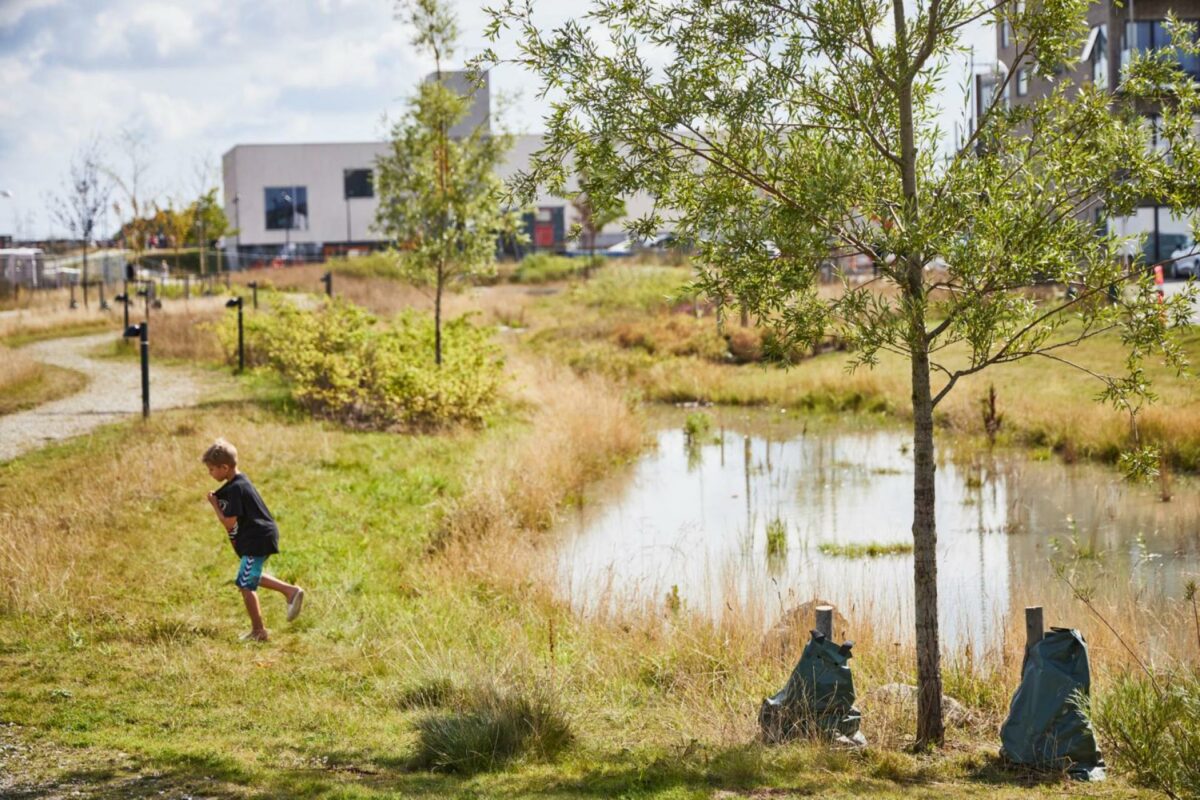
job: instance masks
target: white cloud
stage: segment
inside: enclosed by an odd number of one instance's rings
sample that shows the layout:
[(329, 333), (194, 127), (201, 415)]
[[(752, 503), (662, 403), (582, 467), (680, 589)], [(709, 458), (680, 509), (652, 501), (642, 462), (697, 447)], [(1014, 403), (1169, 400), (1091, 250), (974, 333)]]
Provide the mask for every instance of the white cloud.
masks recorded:
[(0, 29), (8, 28), (17, 24), (29, 13), (38, 9), (51, 7), (60, 4), (63, 0), (6, 0), (0, 7)]
[[(12, 215), (36, 214), (35, 233), (45, 235), (48, 223), (42, 196), (60, 186), (72, 153), (94, 133), (112, 139), (123, 125), (140, 126), (149, 133), (153, 165), (152, 183), (168, 196), (193, 188), (194, 162), (202, 154), (219, 155), (242, 142), (366, 140), (381, 136), (381, 116), (393, 114), (432, 64), (413, 51), (410, 31), (394, 17), (394, 3), (383, 0), (0, 0), (0, 184), (16, 193), (15, 204), (0, 215), (0, 233), (10, 232)], [(523, 130), (537, 130), (542, 109), (532, 79), (514, 67), (492, 71), (493, 92), (522, 95), (508, 115), (509, 123)], [(471, 57), (485, 45), (480, 0), (454, 0), (463, 38), (458, 60)], [(590, 0), (539, 1), (539, 22), (552, 26), (583, 12)], [(513, 53), (511, 40), (500, 49)]]

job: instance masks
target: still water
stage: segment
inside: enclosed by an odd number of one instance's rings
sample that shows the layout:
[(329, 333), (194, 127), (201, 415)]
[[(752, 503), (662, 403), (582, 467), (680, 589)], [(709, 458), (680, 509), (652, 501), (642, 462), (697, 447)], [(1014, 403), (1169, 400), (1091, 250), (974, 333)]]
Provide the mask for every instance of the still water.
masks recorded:
[[(912, 491), (911, 434), (898, 429), (831, 430), (828, 424), (809, 432), (805, 422), (764, 413), (718, 410), (710, 432), (692, 442), (683, 432), (683, 412), (655, 417), (657, 448), (597, 487), (561, 527), (557, 554), (560, 591), (582, 610), (605, 604), (661, 602), (669, 595), (690, 607), (716, 616), (736, 605), (763, 604), (766, 620), (817, 596), (836, 605), (853, 620), (868, 616), (879, 634), (908, 641), (912, 626), (912, 558), (909, 554), (850, 558), (822, 553), (821, 543), (911, 543)], [(1200, 494), (1194, 481), (1174, 480), (1174, 500), (1164, 504), (1155, 487), (1129, 485), (1110, 467), (1033, 459), (1022, 453), (956, 452), (950, 442), (940, 441), (936, 483), (941, 629), (947, 647), (997, 645), (1010, 615), (1026, 605), (1045, 604), (1053, 587), (1062, 590), (1050, 560), (1081, 552), (1100, 554), (1106, 577), (1098, 582), (1101, 591), (1136, 591), (1145, 602), (1182, 595), (1184, 582), (1200, 574)], [(783, 531), (782, 546), (768, 547), (768, 527)], [(1048, 624), (1058, 624), (1048, 608)]]

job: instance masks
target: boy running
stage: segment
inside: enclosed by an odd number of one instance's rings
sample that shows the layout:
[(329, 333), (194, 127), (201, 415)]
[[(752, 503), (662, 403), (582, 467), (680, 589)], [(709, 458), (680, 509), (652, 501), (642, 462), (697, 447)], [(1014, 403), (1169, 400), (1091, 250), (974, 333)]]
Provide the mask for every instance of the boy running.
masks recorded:
[(241, 636), (242, 640), (268, 641), (269, 634), (263, 623), (256, 589), (260, 585), (279, 592), (287, 598), (287, 621), (292, 621), (300, 614), (305, 590), (262, 573), (267, 557), (278, 552), (278, 526), (258, 493), (246, 476), (237, 469), (237, 449), (225, 439), (218, 439), (204, 453), (202, 460), (213, 478), (225, 484), (207, 496), (217, 517), (227, 532), (234, 550), (241, 559), (236, 581), (252, 624), (252, 630)]

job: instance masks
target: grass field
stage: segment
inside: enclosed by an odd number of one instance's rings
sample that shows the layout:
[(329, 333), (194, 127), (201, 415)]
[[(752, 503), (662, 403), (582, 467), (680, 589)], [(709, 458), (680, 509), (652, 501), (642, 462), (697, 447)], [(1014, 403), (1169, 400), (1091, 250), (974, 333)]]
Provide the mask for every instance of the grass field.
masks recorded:
[[(647, 285), (634, 273), (613, 294), (585, 286), (553, 294), (487, 295), (488, 314), (522, 314), (524, 333), (506, 340), (511, 372), (503, 411), (483, 429), (406, 436), (350, 430), (305, 419), (268, 375), (247, 375), (237, 397), (115, 426), (0, 465), (0, 493), (40, 501), (0, 504), (0, 796), (381, 798), (386, 797), (1000, 797), (1151, 797), (1119, 774), (1100, 785), (1005, 770), (998, 761), (996, 735), (1021, 668), (1020, 630), (986, 653), (946, 653), (945, 688), (968, 712), (951, 725), (944, 753), (908, 753), (914, 727), (911, 707), (875, 690), (913, 680), (913, 653), (853, 619), (854, 672), (871, 749), (856, 753), (808, 742), (768, 748), (757, 741), (757, 703), (778, 690), (795, 664), (808, 622), (803, 606), (771, 626), (766, 598), (712, 620), (670, 600), (584, 614), (556, 589), (549, 540), (562, 509), (582, 501), (589, 483), (642, 451), (648, 439), (628, 389), (652, 398), (675, 376), (707, 375), (701, 389), (741, 401), (830, 410), (872, 410), (903, 417), (894, 367), (840, 384), (836, 352), (802, 362), (790, 371), (648, 352), (613, 340), (593, 315), (601, 293), (614, 321), (631, 308), (672, 313), (657, 297), (677, 273), (654, 271)], [(271, 642), (246, 646), (236, 639), (247, 626), (233, 578), (235, 559), (203, 498), (214, 485), (199, 462), (200, 452), (217, 435), (231, 439), (282, 528), (282, 551), (268, 569), (309, 591), (304, 615), (288, 626), (281, 598), (261, 591)], [(1132, 595), (1105, 611), (1126, 638), (1153, 631), (1165, 666), (1195, 664), (1189, 608), (1147, 608)], [(159, 330), (164, 351), (215, 363), (214, 309), (205, 316), (176, 314)], [(1089, 626), (1098, 694), (1135, 668), (1113, 635), (1076, 607)], [(1013, 438), (1043, 405), (996, 382)], [(1051, 432), (1079, 424), (1085, 398), (1047, 387), (1063, 406), (1046, 424)], [(582, 364), (577, 357), (592, 346), (614, 363), (636, 350), (649, 357), (611, 379), (612, 363)], [(380, 277), (365, 276), (361, 291), (378, 295)], [(1013, 380), (1051, 380), (1034, 372)]]
[[(643, 447), (642, 427), (627, 402), (605, 385), (529, 360), (516, 365), (506, 413), (485, 431), (412, 436), (352, 432), (302, 419), (269, 382), (249, 383), (250, 398), (112, 427), (0, 466), (0, 489), (8, 496), (32, 496), (40, 486), (61, 486), (50, 503), (5, 506), (0, 520), (0, 760), (20, 782), (0, 786), (17, 797), (65, 794), (117, 797), (193, 794), (209, 797), (586, 797), (841, 796), (921, 797), (1138, 796), (1123, 780), (1087, 787), (1006, 771), (996, 761), (994, 730), (1015, 680), (1013, 657), (947, 662), (947, 691), (968, 703), (971, 717), (951, 729), (947, 753), (923, 757), (902, 751), (911, 733), (911, 711), (881, 702), (866, 706), (871, 749), (858, 754), (806, 743), (769, 748), (755, 742), (757, 702), (780, 686), (797, 656), (795, 631), (774, 645), (747, 616), (718, 623), (660, 606), (595, 617), (577, 615), (552, 590), (542, 533), (585, 484)], [(284, 547), (270, 569), (309, 590), (304, 616), (285, 625), (282, 600), (263, 592), (271, 643), (245, 646), (235, 640), (246, 625), (232, 577), (235, 560), (203, 499), (212, 485), (197, 456), (217, 434), (240, 444), (244, 465), (280, 521)], [(462, 730), (496, 717), (520, 730), (530, 725), (547, 749), (527, 748), (482, 769), (454, 757)], [(867, 633), (855, 670), (861, 696), (886, 683), (909, 680), (910, 659)], [(448, 747), (429, 734), (450, 728)]]

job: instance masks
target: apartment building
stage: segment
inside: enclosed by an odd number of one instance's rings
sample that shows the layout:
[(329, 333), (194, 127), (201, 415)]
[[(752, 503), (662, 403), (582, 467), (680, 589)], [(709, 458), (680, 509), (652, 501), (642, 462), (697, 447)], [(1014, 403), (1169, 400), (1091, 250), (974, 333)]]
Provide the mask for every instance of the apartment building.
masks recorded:
[[(996, 66), (974, 76), (972, 115), (973, 127), (999, 91), (1004, 91), (1003, 101), (1011, 106), (1027, 105), (1047, 96), (1061, 81), (1069, 80), (1074, 88), (1089, 82), (1109, 91), (1116, 91), (1122, 68), (1136, 52), (1173, 48), (1166, 26), (1167, 15), (1172, 12), (1184, 21), (1200, 22), (1200, 0), (1129, 0), (1119, 4), (1111, 0), (1103, 0), (1090, 6), (1088, 13), (1089, 34), (1076, 62), (1058, 75), (1045, 77), (1035, 75), (1027, 61), (1021, 61), (1021, 44), (1007, 22), (996, 27)], [(1138, 208), (1134, 215), (1109, 221), (1113, 231), (1123, 235), (1145, 234), (1143, 251), (1147, 264), (1165, 260), (1190, 237), (1189, 219), (1172, 214), (1168, 208), (1147, 204)], [(1182, 68), (1200, 80), (1200, 56), (1177, 52)], [(1157, 116), (1152, 108), (1141, 109), (1152, 126)]]

